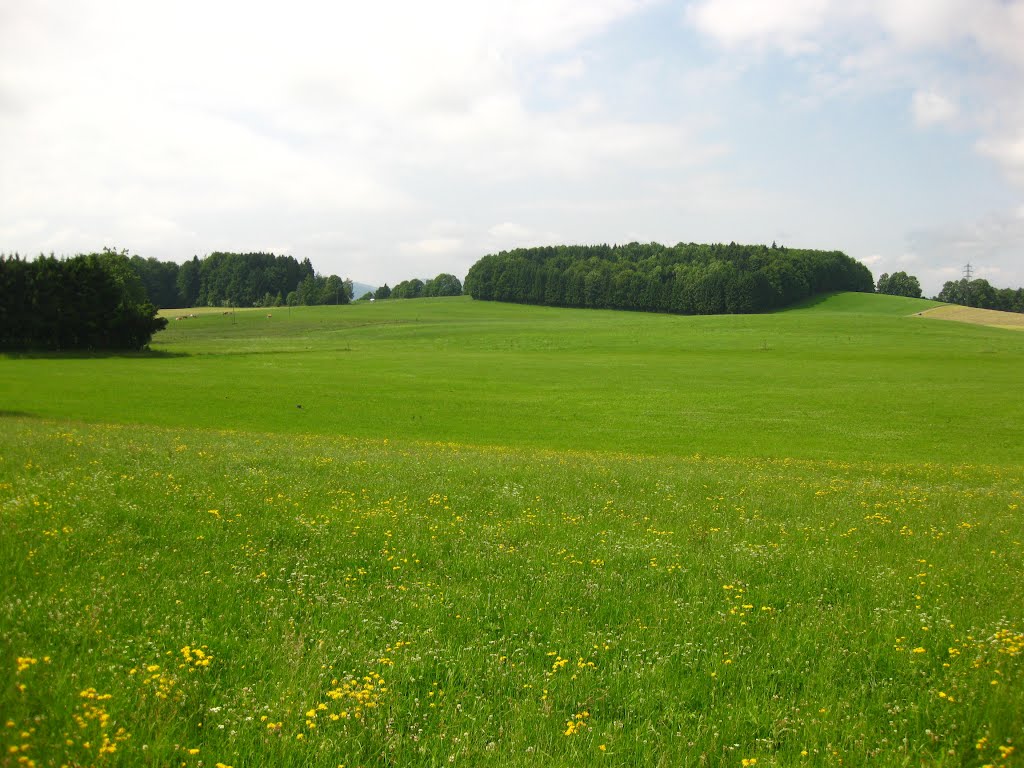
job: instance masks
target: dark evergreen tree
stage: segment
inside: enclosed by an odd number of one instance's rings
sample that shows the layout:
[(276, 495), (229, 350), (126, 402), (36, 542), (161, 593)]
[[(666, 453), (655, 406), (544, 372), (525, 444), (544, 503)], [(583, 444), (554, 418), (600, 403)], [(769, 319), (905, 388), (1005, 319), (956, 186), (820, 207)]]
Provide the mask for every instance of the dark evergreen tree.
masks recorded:
[(41, 256), (33, 261), (23, 261), (17, 256), (10, 258), (0, 256), (0, 319), (0, 348), (18, 350), (139, 350), (148, 345), (154, 333), (167, 325), (166, 319), (158, 317), (156, 308), (148, 300), (145, 289), (126, 253), (106, 250), (101, 253), (76, 256), (69, 259)]
[(201, 280), (199, 259), (195, 255), (191, 261), (187, 261), (179, 267), (176, 281), (181, 307), (190, 307), (197, 306), (199, 302)]

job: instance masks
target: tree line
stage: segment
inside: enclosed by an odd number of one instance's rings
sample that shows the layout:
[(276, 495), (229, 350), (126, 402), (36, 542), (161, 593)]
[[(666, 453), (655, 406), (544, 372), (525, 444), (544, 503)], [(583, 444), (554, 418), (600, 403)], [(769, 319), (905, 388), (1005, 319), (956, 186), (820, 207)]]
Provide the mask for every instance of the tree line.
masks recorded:
[(154, 333), (166, 326), (167, 320), (157, 316), (158, 308), (201, 306), (230, 306), (239, 307), (349, 303), (352, 297), (352, 281), (316, 273), (309, 260), (266, 253), (212, 253), (202, 259), (196, 257), (180, 265), (105, 248), (101, 253), (83, 254), (68, 258), (41, 255), (32, 260), (0, 254), (0, 349), (16, 350), (141, 349), (148, 345)]
[(469, 269), (464, 289), (476, 299), (570, 307), (620, 309), (687, 314), (757, 313), (789, 305), (819, 293), (831, 291), (874, 292), (874, 280), (869, 268), (840, 252), (757, 245), (680, 243), (670, 247), (655, 243), (623, 245), (557, 246), (517, 249), (484, 256)]
[(109, 250), (60, 260), (52, 255), (30, 260), (0, 254), (0, 350), (140, 350), (148, 345), (154, 333), (167, 325), (167, 320), (158, 316), (126, 253)]
[(462, 283), (454, 275), (447, 273), (441, 273), (434, 278), (424, 281), (418, 278), (401, 281), (392, 289), (386, 283), (373, 292), (367, 292), (359, 300), (368, 300), (372, 298), (379, 300), (393, 298), (413, 298), (455, 296), (462, 295), (463, 291)]
[(1024, 313), (1024, 288), (995, 288), (985, 279), (962, 280), (956, 281), (947, 281), (935, 299), (944, 302), (972, 307), (1021, 313)]
[(180, 265), (132, 255), (130, 262), (154, 304), (161, 308), (203, 306), (261, 307), (293, 305), (347, 304), (352, 298), (352, 283), (335, 275), (324, 276), (315, 272), (308, 258), (298, 261), (293, 257), (263, 253), (242, 253), (214, 252), (201, 259), (197, 257)]
[[(934, 300), (965, 306), (1011, 312), (1024, 313), (1024, 288), (996, 288), (984, 279), (947, 281)], [(880, 276), (876, 288), (878, 293), (919, 298), (923, 295), (918, 278), (905, 272), (897, 272), (890, 275), (885, 273)]]

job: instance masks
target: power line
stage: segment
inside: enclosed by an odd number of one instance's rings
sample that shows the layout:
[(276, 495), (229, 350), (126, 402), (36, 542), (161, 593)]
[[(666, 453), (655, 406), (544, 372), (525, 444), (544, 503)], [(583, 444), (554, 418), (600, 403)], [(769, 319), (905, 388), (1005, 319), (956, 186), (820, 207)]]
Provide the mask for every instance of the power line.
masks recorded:
[(963, 269), (964, 279), (970, 281), (972, 277), (972, 268), (970, 263), (967, 263)]

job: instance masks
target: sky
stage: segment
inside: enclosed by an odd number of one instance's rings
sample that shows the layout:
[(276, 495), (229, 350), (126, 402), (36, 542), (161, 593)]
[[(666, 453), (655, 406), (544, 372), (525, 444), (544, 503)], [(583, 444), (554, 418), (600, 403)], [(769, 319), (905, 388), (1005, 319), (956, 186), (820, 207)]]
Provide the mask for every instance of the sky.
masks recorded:
[(0, 0), (0, 253), (71, 255), (110, 247), (175, 262), (217, 251), (267, 251), (310, 259), (317, 271), (376, 285), (449, 272), (461, 278), (479, 257), (502, 249), (559, 243), (740, 242), (842, 250), (879, 274), (902, 270), (918, 276), (927, 296), (970, 270), (998, 287), (1024, 287), (1024, 0), (572, 0), (292, 1)]

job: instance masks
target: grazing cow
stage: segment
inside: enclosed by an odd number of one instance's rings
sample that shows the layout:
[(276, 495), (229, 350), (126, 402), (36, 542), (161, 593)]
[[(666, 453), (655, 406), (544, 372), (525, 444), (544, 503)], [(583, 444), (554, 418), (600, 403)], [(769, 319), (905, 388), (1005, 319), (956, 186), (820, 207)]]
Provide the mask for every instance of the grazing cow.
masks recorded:
[(267, 318), (271, 318), (273, 314), (269, 313), (267, 314)]

